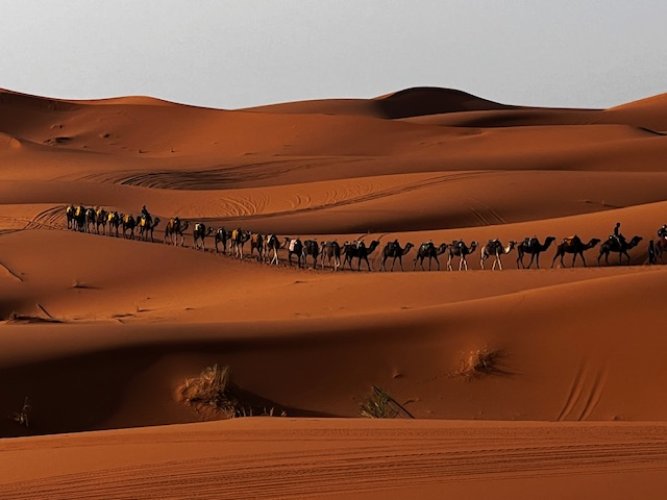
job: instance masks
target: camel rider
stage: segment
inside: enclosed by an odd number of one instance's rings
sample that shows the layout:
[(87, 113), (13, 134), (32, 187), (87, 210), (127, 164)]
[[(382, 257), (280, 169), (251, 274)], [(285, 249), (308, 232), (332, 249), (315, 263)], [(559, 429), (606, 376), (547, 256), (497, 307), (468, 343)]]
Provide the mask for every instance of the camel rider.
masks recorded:
[(610, 236), (610, 239), (615, 240), (619, 247), (621, 247), (624, 240), (624, 238), (621, 233), (620, 230), (621, 223), (617, 222), (615, 225), (613, 232), (613, 235)]
[(657, 233), (660, 239), (664, 239), (667, 240), (667, 224), (663, 224), (661, 228), (659, 229)]
[(141, 212), (142, 217), (145, 221), (146, 224), (149, 225), (152, 223), (152, 218), (145, 205), (143, 205)]
[(395, 239), (392, 243), (392, 248), (393, 252), (398, 252), (400, 248), (400, 245), (398, 239)]

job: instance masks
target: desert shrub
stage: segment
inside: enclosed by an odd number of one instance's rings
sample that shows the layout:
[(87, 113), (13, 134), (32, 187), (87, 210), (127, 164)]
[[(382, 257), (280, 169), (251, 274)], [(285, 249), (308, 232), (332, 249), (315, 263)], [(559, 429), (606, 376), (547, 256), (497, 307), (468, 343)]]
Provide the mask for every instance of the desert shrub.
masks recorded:
[(467, 378), (472, 378), (495, 373), (499, 373), (498, 362), (500, 355), (500, 351), (483, 348), (470, 351), (463, 361), (463, 365), (459, 374)]
[(396, 418), (401, 416), (405, 416), (411, 418), (415, 418), (408, 411), (384, 390), (374, 385), (369, 396), (364, 400), (360, 406), (361, 415), (368, 418)]
[(198, 376), (186, 379), (179, 389), (180, 399), (187, 405), (193, 407), (197, 413), (207, 410), (217, 412), (228, 418), (233, 418), (239, 409), (239, 405), (238, 401), (231, 393), (230, 366), (225, 366), (221, 367), (215, 363), (215, 365), (205, 368)]
[(186, 379), (178, 389), (178, 400), (190, 407), (203, 418), (227, 418), (259, 416), (287, 416), (286, 410), (275, 407), (270, 401), (256, 397), (235, 387), (231, 380), (231, 370), (229, 366), (220, 366), (216, 364), (204, 369), (198, 376)]

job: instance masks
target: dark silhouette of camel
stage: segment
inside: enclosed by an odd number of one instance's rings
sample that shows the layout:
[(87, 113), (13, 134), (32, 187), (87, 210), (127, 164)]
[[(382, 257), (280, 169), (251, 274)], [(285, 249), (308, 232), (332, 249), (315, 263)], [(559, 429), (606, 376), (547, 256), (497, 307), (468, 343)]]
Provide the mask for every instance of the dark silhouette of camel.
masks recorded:
[(302, 252), (303, 256), (304, 264), (307, 268), (307, 262), (308, 256), (311, 256), (313, 260), (313, 267), (317, 269), (317, 261), (320, 252), (320, 248), (318, 242), (314, 240), (305, 240), (303, 243), (303, 248)]
[(587, 264), (584, 256), (584, 252), (593, 248), (600, 243), (601, 240), (593, 237), (588, 243), (584, 244), (582, 240), (576, 235), (573, 236), (566, 238), (556, 247), (556, 252), (553, 258), (551, 267), (553, 268), (556, 261), (559, 257), (561, 267), (565, 267), (564, 260), (563, 260), (566, 253), (573, 254), (572, 267), (574, 267), (578, 255), (581, 259), (585, 268)]
[(531, 268), (534, 261), (538, 269), (540, 268), (539, 261), (540, 254), (546, 251), (556, 239), (554, 236), (548, 236), (545, 240), (544, 244), (540, 244), (539, 240), (535, 237), (531, 238), (527, 238), (522, 242), (517, 245), (517, 250), (518, 254), (517, 259), (517, 268), (526, 268), (523, 261), (524, 255), (529, 254), (531, 258), (527, 268)]
[(406, 243), (405, 247), (401, 248), (400, 244), (397, 239), (392, 242), (388, 242), (384, 247), (382, 253), (383, 256), (382, 261), (382, 270), (386, 272), (386, 262), (389, 258), (393, 258), (392, 262), (391, 271), (393, 271), (396, 260), (398, 259), (401, 271), (403, 271), (402, 258), (405, 255), (415, 246), (411, 242)]
[(265, 259), (265, 241), (266, 237), (259, 233), (253, 233), (250, 238), (250, 256), (252, 257), (256, 249), (257, 252), (257, 260), (261, 261)]
[(74, 215), (75, 213), (76, 208), (72, 203), (65, 208), (66, 213), (67, 227), (69, 229), (75, 229), (76, 227), (76, 223)]
[(637, 246), (643, 239), (641, 236), (635, 236), (628, 242), (622, 237), (619, 239), (611, 237), (601, 244), (600, 251), (598, 258), (598, 266), (603, 255), (605, 258), (605, 263), (609, 264), (608, 260), (610, 252), (619, 253), (619, 265), (622, 264), (622, 257), (625, 256), (629, 265), (631, 259), (627, 251)]
[(97, 211), (91, 207), (86, 210), (85, 223), (85, 230), (91, 234), (96, 225), (97, 219)]
[(100, 226), (102, 229), (101, 234), (106, 235), (106, 228), (108, 216), (108, 212), (101, 208), (96, 211), (96, 217), (95, 228), (98, 235), (100, 234)]
[(116, 232), (115, 233), (115, 237), (119, 237), (119, 229), (121, 225), (122, 221), (122, 217), (118, 212), (114, 211), (115, 212), (109, 212), (107, 216), (107, 221), (109, 228), (110, 235), (112, 235), (112, 231)]
[(160, 221), (159, 217), (152, 218), (148, 218), (144, 215), (140, 215), (137, 221), (137, 225), (139, 232), (139, 239), (143, 241), (149, 241), (154, 242), (153, 234), (154, 230), (158, 225)]
[(222, 227), (216, 230), (214, 237), (215, 250), (217, 254), (219, 251), (219, 244), (222, 244), (222, 253), (227, 255), (227, 243), (231, 237), (231, 232)]
[(485, 269), (484, 263), (488, 258), (493, 257), (494, 261), (493, 265), (491, 269), (495, 270), (497, 266), (499, 270), (502, 270), (502, 265), (501, 256), (508, 254), (515, 248), (517, 242), (511, 240), (507, 246), (504, 246), (500, 240), (496, 239), (492, 239), (487, 242), (487, 244), (481, 247), (480, 254), (480, 268)]
[(134, 233), (137, 223), (137, 222), (133, 215), (129, 214), (122, 214), (121, 219), (122, 233), (124, 238), (128, 239), (134, 239), (135, 236)]
[(326, 241), (321, 243), (320, 251), (321, 257), (321, 268), (324, 269), (325, 263), (325, 259), (333, 268), (335, 272), (341, 266), (341, 248), (337, 241)]
[(427, 242), (421, 244), (417, 251), (417, 254), (414, 260), (413, 270), (416, 269), (418, 260), (422, 270), (424, 270), (423, 263), (424, 259), (428, 257), (428, 270), (431, 271), (432, 260), (435, 260), (438, 270), (441, 269), (440, 263), (438, 257), (446, 252), (448, 245), (444, 242), (437, 248), (433, 242)]
[(73, 219), (73, 229), (77, 231), (84, 232), (86, 228), (86, 215), (87, 211), (86, 207), (82, 205), (78, 205), (74, 210)]
[(230, 240), (232, 248), (233, 255), (238, 258), (242, 260), (244, 256), (243, 252), (245, 243), (250, 240), (251, 236), (250, 231), (243, 230), (240, 228), (232, 230)]
[(288, 261), (290, 268), (292, 264), (292, 257), (294, 254), (297, 258), (297, 264), (300, 269), (302, 267), (303, 249), (303, 245), (302, 241), (298, 238), (291, 239), (289, 238), (285, 238), (286, 246), (288, 250)]
[(183, 221), (178, 217), (172, 217), (167, 223), (164, 233), (164, 243), (170, 243), (175, 246), (179, 244), (180, 239), (180, 246), (184, 245), (185, 236), (184, 234), (189, 226), (189, 221)]
[(344, 259), (343, 268), (344, 269), (347, 263), (352, 271), (352, 258), (358, 258), (358, 270), (361, 270), (361, 262), (365, 260), (369, 271), (372, 271), (371, 265), (369, 261), (368, 257), (379, 245), (379, 241), (373, 240), (367, 248), (364, 242), (346, 242), (343, 248)]
[(269, 265), (279, 265), (278, 251), (281, 247), (280, 239), (274, 234), (270, 234), (266, 239), (266, 246), (267, 258), (272, 255), (270, 260)]
[(213, 231), (213, 227), (208, 227), (203, 223), (195, 223), (193, 230), (193, 238), (195, 251), (200, 249), (205, 251), (205, 238), (210, 235)]
[(459, 272), (464, 267), (467, 272), (468, 268), (467, 261), (467, 256), (473, 253), (477, 247), (478, 243), (473, 240), (468, 248), (464, 241), (455, 240), (452, 244), (448, 245), (449, 254), (448, 252), (447, 270), (452, 271), (451, 263), (454, 257), (459, 257)]

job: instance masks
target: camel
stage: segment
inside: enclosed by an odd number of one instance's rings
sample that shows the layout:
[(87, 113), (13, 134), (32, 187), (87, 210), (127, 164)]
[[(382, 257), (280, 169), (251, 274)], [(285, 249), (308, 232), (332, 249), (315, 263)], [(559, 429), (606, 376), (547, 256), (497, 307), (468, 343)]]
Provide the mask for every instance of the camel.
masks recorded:
[(658, 239), (654, 244), (655, 253), (656, 257), (660, 259), (661, 263), (663, 260), (663, 255), (667, 250), (667, 239), (663, 238)]
[(618, 239), (611, 237), (601, 244), (600, 251), (598, 258), (598, 266), (604, 254), (606, 264), (608, 264), (609, 253), (614, 252), (619, 254), (619, 265), (622, 264), (622, 258), (623, 256), (627, 257), (627, 261), (629, 265), (631, 259), (627, 251), (637, 246), (643, 239), (641, 236), (634, 236), (628, 243), (622, 236), (619, 243)]
[(561, 267), (565, 267), (564, 260), (563, 260), (566, 253), (573, 254), (572, 267), (574, 266), (578, 255), (581, 259), (585, 268), (587, 264), (583, 253), (588, 250), (593, 248), (600, 243), (601, 240), (593, 237), (588, 243), (584, 244), (582, 240), (576, 235), (573, 236), (566, 238), (556, 247), (556, 252), (553, 258), (551, 267), (553, 268), (556, 261), (559, 257)]
[(213, 227), (208, 227), (202, 223), (195, 223), (193, 230), (193, 234), (194, 246), (195, 250), (201, 249), (201, 250), (205, 251), (205, 238), (211, 234), (213, 230)]
[[(122, 233), (124, 238), (134, 239), (134, 231), (136, 227), (137, 223), (136, 219), (130, 214), (121, 214), (122, 220), (121, 219)], [(129, 236), (126, 234), (129, 230)]]
[(477, 241), (472, 241), (469, 247), (463, 241), (456, 240), (448, 246), (449, 251), (447, 265), (447, 270), (452, 271), (451, 263), (454, 257), (459, 257), (459, 270), (460, 272), (464, 267), (467, 272), (468, 268), (467, 261), (467, 256), (474, 252), (478, 245)]
[(278, 250), (282, 247), (278, 238), (275, 234), (267, 235), (265, 249), (268, 257), (272, 251), (273, 255), (270, 260), (269, 265), (274, 265), (272, 264), (279, 265)]
[(343, 265), (343, 269), (347, 263), (349, 266), (352, 270), (352, 258), (358, 258), (358, 270), (361, 270), (361, 264), (362, 260), (366, 262), (369, 271), (373, 271), (372, 270), (368, 257), (379, 245), (379, 241), (373, 240), (367, 248), (363, 241), (354, 243), (346, 242), (343, 248), (343, 253), (345, 257)]
[(74, 229), (81, 232), (85, 231), (86, 227), (86, 217), (87, 209), (83, 205), (79, 205), (75, 208), (73, 217), (74, 223)]
[(94, 228), (96, 227), (97, 217), (97, 212), (95, 208), (90, 207), (86, 210), (85, 215), (85, 228), (86, 232), (92, 233)]
[(522, 242), (517, 245), (517, 250), (518, 254), (517, 261), (517, 268), (526, 268), (524, 264), (523, 259), (525, 254), (530, 254), (531, 258), (527, 268), (530, 268), (534, 262), (536, 262), (536, 266), (539, 270), (539, 258), (541, 253), (547, 250), (556, 239), (554, 236), (549, 236), (545, 239), (544, 244), (540, 244), (538, 239), (534, 237), (532, 238), (527, 238)]
[(215, 233), (214, 237), (215, 249), (216, 253), (220, 252), (219, 251), (219, 244), (222, 244), (222, 253), (227, 255), (227, 242), (231, 237), (231, 232), (227, 231), (224, 227), (218, 229)]
[(265, 257), (265, 253), (264, 249), (265, 245), (265, 236), (261, 234), (257, 233), (252, 233), (250, 240), (250, 256), (252, 256), (257, 249), (257, 260), (262, 261)]
[(115, 236), (119, 238), (119, 228), (121, 224), (121, 217), (119, 213), (114, 211), (107, 214), (107, 222), (109, 226), (110, 236), (112, 233), (112, 228), (115, 232)]
[(164, 243), (170, 243), (177, 247), (180, 237), (180, 246), (184, 246), (185, 236), (185, 232), (189, 226), (189, 221), (184, 222), (178, 217), (174, 217), (169, 219), (165, 228), (164, 235)]
[(298, 267), (301, 268), (301, 260), (303, 256), (303, 244), (299, 238), (292, 239), (288, 238), (285, 238), (285, 242), (288, 249), (288, 260), (290, 268), (292, 264), (292, 255), (296, 255)]
[(304, 264), (307, 268), (307, 259), (310, 255), (313, 259), (313, 266), (316, 270), (317, 266), (317, 260), (319, 256), (320, 250), (319, 244), (314, 240), (305, 240), (303, 243), (303, 247), (302, 252), (303, 256)]
[(139, 239), (143, 241), (148, 241), (149, 237), (151, 242), (154, 242), (153, 234), (154, 230), (158, 225), (160, 221), (159, 217), (152, 218), (141, 215), (137, 219), (137, 224), (139, 231)]
[(326, 241), (321, 243), (320, 251), (321, 257), (321, 268), (324, 269), (325, 263), (325, 259), (330, 265), (333, 261), (333, 268), (335, 272), (341, 266), (341, 250), (340, 246), (337, 241)]
[(488, 241), (489, 242), (480, 249), (480, 265), (481, 269), (485, 269), (484, 262), (489, 258), (493, 256), (494, 258), (494, 262), (492, 268), (493, 271), (497, 268), (502, 271), (501, 255), (509, 254), (515, 247), (517, 243), (515, 241), (511, 240), (505, 248), (499, 239), (493, 239)]
[(66, 212), (67, 228), (70, 229), (75, 229), (75, 225), (76, 225), (74, 214), (75, 214), (76, 207), (72, 204), (71, 204), (66, 207)]
[(402, 257), (408, 253), (414, 247), (414, 243), (407, 242), (404, 248), (401, 248), (400, 244), (397, 239), (392, 242), (388, 242), (384, 247), (382, 253), (382, 270), (386, 272), (386, 262), (389, 258), (393, 258), (392, 263), (391, 269), (392, 273), (396, 260), (398, 259), (401, 271), (403, 271), (402, 261)]
[(423, 261), (427, 257), (429, 264), (428, 269), (431, 270), (432, 259), (435, 259), (437, 265), (437, 269), (440, 270), (440, 264), (438, 256), (446, 252), (448, 245), (444, 243), (437, 247), (431, 242), (426, 242), (421, 244), (418, 250), (417, 255), (414, 260), (413, 270), (415, 270), (417, 265), (418, 260), (422, 270), (424, 270)]
[(246, 242), (250, 240), (251, 236), (250, 231), (245, 231), (239, 228), (232, 230), (231, 235), (231, 240), (232, 248), (234, 256), (235, 256), (242, 260), (243, 258), (243, 249)]
[(102, 228), (102, 234), (106, 236), (106, 226), (108, 218), (108, 212), (101, 208), (96, 211), (96, 220), (95, 224), (96, 232), (99, 236), (100, 232), (100, 225)]

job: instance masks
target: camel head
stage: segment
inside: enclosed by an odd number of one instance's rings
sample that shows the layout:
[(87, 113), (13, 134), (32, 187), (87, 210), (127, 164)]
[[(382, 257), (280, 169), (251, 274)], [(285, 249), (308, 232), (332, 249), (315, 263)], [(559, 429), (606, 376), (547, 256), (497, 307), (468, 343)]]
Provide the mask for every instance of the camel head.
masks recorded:
[(151, 228), (153, 229), (157, 227), (160, 222), (160, 218), (159, 217), (155, 217), (154, 221)]
[(630, 248), (636, 247), (642, 240), (643, 239), (641, 236), (635, 235), (630, 241), (627, 246)]
[(414, 247), (414, 244), (410, 242), (407, 242), (403, 250), (403, 253), (406, 254)]
[(508, 244), (507, 251), (508, 252), (515, 248), (517, 244), (518, 243), (514, 240), (510, 240)]
[(445, 253), (448, 247), (448, 245), (447, 243), (443, 243), (437, 248), (436, 253), (439, 255)]
[(376, 249), (375, 248), (381, 243), (377, 240), (373, 240), (370, 244), (368, 248), (369, 253)]
[(470, 245), (468, 251), (469, 249), (469, 253), (475, 252), (474, 251), (477, 247), (478, 246), (478, 242), (474, 240), (473, 240)]
[(598, 245), (601, 241), (600, 239), (596, 238), (592, 238), (589, 242), (587, 246), (590, 248), (593, 248)]

